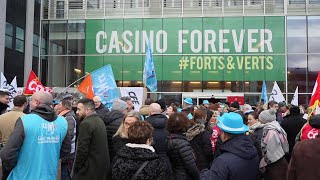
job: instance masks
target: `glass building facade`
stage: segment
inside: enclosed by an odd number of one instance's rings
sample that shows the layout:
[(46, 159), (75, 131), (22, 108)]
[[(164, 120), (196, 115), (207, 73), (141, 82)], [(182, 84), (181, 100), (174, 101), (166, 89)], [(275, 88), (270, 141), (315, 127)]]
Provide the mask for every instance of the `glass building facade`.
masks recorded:
[(253, 103), (259, 101), (263, 81), (267, 81), (267, 89), (270, 94), (274, 80), (277, 82), (289, 103), (297, 86), (299, 86), (299, 104), (308, 103), (320, 66), (320, 0), (186, 0), (137, 0), (133, 1), (125, 0), (44, 0), (42, 4), (41, 19), (41, 38), (38, 46), (40, 54), (39, 59), (40, 78), (47, 86), (58, 87), (66, 87), (89, 72), (108, 64), (112, 65), (115, 78), (119, 87), (143, 87), (142, 81), (146, 47), (150, 38), (153, 49), (153, 55), (158, 83), (158, 92), (148, 94), (159, 97), (166, 96), (179, 99), (184, 92), (239, 92), (244, 94), (246, 102)]

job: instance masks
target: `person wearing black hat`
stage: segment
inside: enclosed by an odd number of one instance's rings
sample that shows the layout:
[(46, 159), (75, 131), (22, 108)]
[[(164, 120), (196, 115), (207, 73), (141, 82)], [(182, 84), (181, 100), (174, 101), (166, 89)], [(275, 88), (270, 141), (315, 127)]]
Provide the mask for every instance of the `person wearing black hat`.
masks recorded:
[(243, 123), (242, 117), (238, 114), (232, 112), (223, 114), (223, 116), (218, 118), (219, 121), (218, 126), (221, 130), (221, 138), (223, 142), (220, 148), (222, 154), (213, 161), (210, 169), (206, 169), (201, 172), (200, 176), (200, 180), (214, 180), (218, 179), (223, 180), (240, 180), (244, 179), (251, 180), (255, 180), (258, 176), (259, 168), (259, 159), (257, 151), (252, 142), (244, 133), (250, 129)]
[(303, 114), (300, 113), (300, 110), (298, 106), (292, 106), (289, 111), (290, 111), (290, 114), (284, 117), (284, 120), (283, 120), (281, 125), (287, 134), (287, 136), (289, 144), (289, 154), (285, 156), (288, 162), (290, 161), (292, 151), (295, 144), (295, 139), (297, 135), (300, 131), (303, 126), (307, 121), (303, 118)]
[(235, 101), (231, 103), (230, 108), (230, 112), (236, 112), (240, 110), (240, 106), (238, 101)]

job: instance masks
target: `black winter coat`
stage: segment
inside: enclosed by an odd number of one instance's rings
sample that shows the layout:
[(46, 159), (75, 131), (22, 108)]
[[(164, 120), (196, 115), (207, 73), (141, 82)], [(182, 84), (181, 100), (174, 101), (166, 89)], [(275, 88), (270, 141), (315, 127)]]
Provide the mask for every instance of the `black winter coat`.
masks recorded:
[(251, 140), (245, 135), (241, 135), (243, 136), (236, 137), (223, 143), (220, 148), (222, 154), (218, 158), (214, 160), (211, 166), (210, 170), (206, 169), (201, 172), (200, 176), (200, 180), (215, 180), (219, 179), (224, 180), (254, 180), (257, 178), (259, 170), (259, 160), (256, 149), (253, 145)]
[(109, 112), (104, 116), (103, 120), (105, 124), (107, 132), (107, 136), (109, 148), (110, 159), (112, 160), (115, 155), (114, 152), (112, 140), (113, 135), (115, 134), (119, 127), (123, 119), (124, 115), (123, 113), (117, 110), (113, 110)]
[(152, 146), (154, 147), (157, 154), (167, 162), (170, 167), (170, 162), (168, 157), (167, 154), (167, 140), (168, 132), (166, 128), (167, 120), (168, 120), (166, 116), (162, 114), (154, 114), (145, 119), (145, 121), (149, 122), (153, 127), (154, 128), (153, 133), (153, 139), (154, 143)]
[(106, 108), (104, 104), (103, 106), (102, 102), (101, 105), (97, 108), (95, 110), (98, 115), (102, 118), (103, 118), (105, 114), (109, 112), (109, 109)]
[(147, 160), (149, 161), (148, 163), (139, 174), (136, 179), (143, 180), (169, 180), (171, 175), (166, 163), (162, 160), (159, 157), (156, 153), (148, 149), (142, 148), (132, 148), (125, 145), (118, 153), (116, 158), (115, 163), (112, 168), (112, 176), (113, 180), (130, 180), (143, 163)]
[(252, 141), (254, 146), (255, 146), (258, 153), (259, 159), (263, 158), (262, 157), (261, 143), (263, 130), (264, 125), (262, 124), (261, 124), (256, 127), (255, 126), (254, 132), (251, 133), (250, 132), (249, 137)]
[(117, 155), (117, 154), (119, 151), (120, 150), (128, 143), (128, 139), (124, 138), (123, 138), (118, 135), (119, 136), (116, 136), (112, 138), (113, 150), (113, 154), (116, 155)]
[(198, 168), (200, 171), (206, 168), (209, 168), (211, 163), (213, 159), (212, 147), (210, 138), (212, 134), (212, 130), (211, 132), (206, 129), (204, 125), (198, 124), (196, 124), (190, 128), (189, 129), (187, 133), (187, 137), (190, 143), (195, 155), (196, 159), (196, 164)]
[(300, 131), (303, 126), (307, 121), (303, 118), (303, 114), (290, 114), (284, 118), (281, 125), (287, 134), (287, 137), (289, 145), (289, 155), (286, 156), (287, 161), (289, 162), (290, 160), (292, 151), (295, 144), (295, 139), (297, 135)]
[(168, 154), (172, 167), (173, 174), (173, 178), (176, 180), (198, 180), (199, 178), (199, 172), (197, 168), (196, 163), (195, 157), (191, 146), (189, 142), (184, 135), (174, 134), (170, 134), (168, 138)]

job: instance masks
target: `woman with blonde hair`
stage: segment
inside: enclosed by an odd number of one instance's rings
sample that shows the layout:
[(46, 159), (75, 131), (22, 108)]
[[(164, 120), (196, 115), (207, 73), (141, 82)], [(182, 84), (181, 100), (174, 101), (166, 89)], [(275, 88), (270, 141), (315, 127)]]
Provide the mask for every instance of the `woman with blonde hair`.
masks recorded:
[(126, 143), (127, 145), (128, 139), (128, 130), (129, 128), (134, 122), (142, 120), (139, 118), (141, 117), (140, 113), (132, 111), (125, 115), (118, 129), (114, 135), (112, 139), (113, 145), (114, 146), (113, 150), (114, 150), (113, 154), (116, 155), (119, 150), (125, 146)]

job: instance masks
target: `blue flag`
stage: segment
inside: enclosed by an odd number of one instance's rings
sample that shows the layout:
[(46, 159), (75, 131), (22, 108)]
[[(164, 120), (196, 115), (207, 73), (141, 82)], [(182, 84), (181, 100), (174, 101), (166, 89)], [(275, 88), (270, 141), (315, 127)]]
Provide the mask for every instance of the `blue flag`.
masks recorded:
[(92, 83), (93, 89), (95, 96), (99, 96), (101, 98), (101, 102), (107, 106), (109, 109), (112, 105), (112, 102), (120, 97), (117, 87), (111, 66), (112, 65), (107, 65), (91, 73), (92, 79)]
[(261, 95), (261, 97), (259, 98), (264, 100), (264, 104), (268, 102), (267, 90), (266, 86), (266, 82), (264, 80), (263, 83)]
[(151, 43), (150, 44), (150, 39), (149, 37), (148, 45), (146, 53), (146, 57), (144, 67), (144, 71), (143, 80), (144, 84), (148, 87), (150, 91), (155, 92), (157, 91), (157, 81), (154, 66), (152, 54)]

